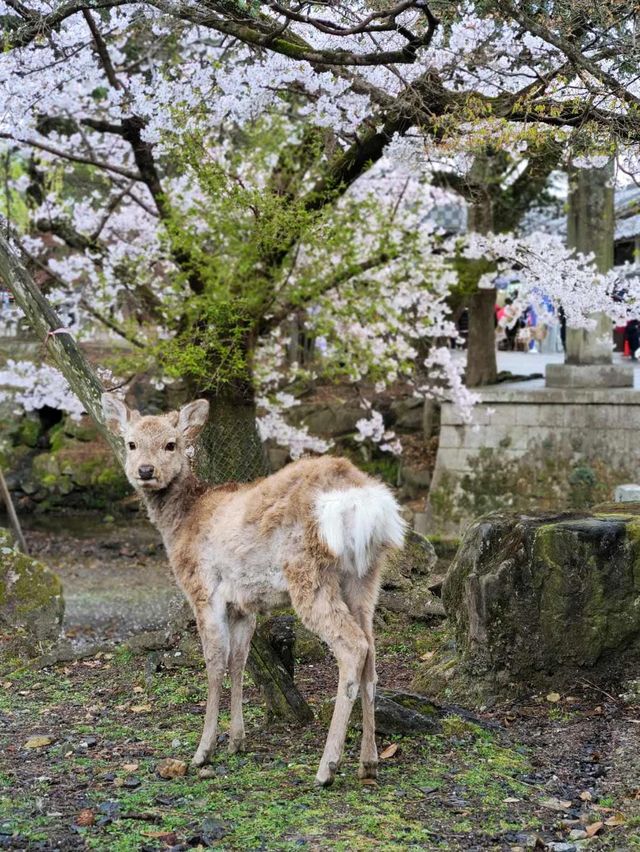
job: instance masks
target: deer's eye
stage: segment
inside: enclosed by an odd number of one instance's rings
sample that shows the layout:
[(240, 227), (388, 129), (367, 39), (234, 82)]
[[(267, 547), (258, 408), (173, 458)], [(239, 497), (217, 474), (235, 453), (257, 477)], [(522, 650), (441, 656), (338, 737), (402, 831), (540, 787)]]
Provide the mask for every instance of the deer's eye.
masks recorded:
[(136, 449), (136, 445), (135, 443), (130, 441), (129, 443), (128, 441), (128, 446), (129, 450), (134, 450)]
[(174, 442), (170, 442), (166, 444), (165, 449), (167, 451), (174, 451), (176, 447), (176, 443)]

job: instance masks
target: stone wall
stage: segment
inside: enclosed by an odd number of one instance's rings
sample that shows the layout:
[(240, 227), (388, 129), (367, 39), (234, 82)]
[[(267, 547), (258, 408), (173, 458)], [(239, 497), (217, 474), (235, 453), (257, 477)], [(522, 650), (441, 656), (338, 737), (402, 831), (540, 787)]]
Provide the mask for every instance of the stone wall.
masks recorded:
[(457, 533), (476, 516), (490, 510), (510, 508), (521, 510), (579, 508), (611, 497), (613, 488), (620, 483), (637, 479), (640, 463), (640, 392), (632, 389), (509, 388), (501, 389), (492, 388), (484, 391), (471, 424), (465, 424), (449, 402), (442, 405), (440, 440), (427, 511), (431, 531)]

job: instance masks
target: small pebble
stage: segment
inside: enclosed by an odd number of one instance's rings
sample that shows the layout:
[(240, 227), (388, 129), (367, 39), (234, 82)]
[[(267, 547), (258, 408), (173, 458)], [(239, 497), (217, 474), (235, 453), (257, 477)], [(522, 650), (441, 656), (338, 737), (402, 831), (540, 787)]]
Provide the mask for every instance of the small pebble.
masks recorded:
[(200, 769), (198, 774), (200, 779), (207, 779), (211, 778), (216, 777), (216, 771), (213, 767), (209, 766), (205, 766)]
[(583, 830), (575, 829), (569, 833), (569, 840), (573, 841), (577, 840), (581, 840), (587, 838), (588, 836), (587, 832)]

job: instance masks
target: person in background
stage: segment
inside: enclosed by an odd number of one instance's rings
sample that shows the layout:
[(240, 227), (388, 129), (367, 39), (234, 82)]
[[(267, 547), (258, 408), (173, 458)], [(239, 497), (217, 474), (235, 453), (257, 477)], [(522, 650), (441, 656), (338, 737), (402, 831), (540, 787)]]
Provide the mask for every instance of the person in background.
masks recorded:
[(517, 334), (520, 326), (519, 320), (520, 316), (520, 310), (518, 306), (511, 297), (506, 298), (504, 307), (498, 315), (498, 323), (504, 330), (507, 342), (507, 349), (514, 352)]
[(626, 324), (625, 331), (625, 341), (628, 343), (631, 360), (636, 362), (637, 358), (637, 352), (640, 347), (640, 321), (636, 319), (632, 319)]

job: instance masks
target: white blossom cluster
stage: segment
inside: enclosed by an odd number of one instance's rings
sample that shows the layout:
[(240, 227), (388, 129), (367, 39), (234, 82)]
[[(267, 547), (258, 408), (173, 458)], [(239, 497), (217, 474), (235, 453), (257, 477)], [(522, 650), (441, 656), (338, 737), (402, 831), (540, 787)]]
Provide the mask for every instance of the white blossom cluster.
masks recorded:
[(273, 440), (280, 446), (287, 448), (292, 459), (299, 459), (305, 452), (322, 453), (328, 452), (332, 443), (310, 434), (306, 426), (296, 427), (288, 423), (283, 415), (283, 411), (299, 404), (299, 401), (289, 394), (277, 393), (273, 399), (262, 397), (257, 399), (258, 408), (263, 412), (257, 418), (257, 427), (262, 441)]
[[(259, 124), (266, 136), (284, 134), (289, 145), (299, 142), (308, 125), (327, 131), (328, 149), (344, 149), (382, 125), (382, 105), (431, 72), (448, 92), (496, 97), (516, 92), (550, 74), (546, 93), (561, 101), (586, 95), (623, 117), (628, 107), (595, 75), (554, 75), (567, 59), (557, 47), (464, 1), (450, 26), (439, 27), (432, 45), (411, 65), (350, 68), (334, 73), (268, 50), (260, 51), (171, 15), (179, 6), (168, 0), (154, 4), (138, 2), (92, 12), (108, 52), (111, 74), (100, 59), (87, 21), (80, 11), (27, 46), (0, 53), (0, 154), (9, 154), (20, 166), (6, 176), (12, 204), (0, 199), (0, 212), (23, 211), (9, 223), (23, 231), (24, 248), (55, 278), (55, 303), (76, 336), (90, 336), (100, 315), (124, 334), (133, 315), (138, 343), (169, 336), (165, 316), (186, 298), (186, 288), (168, 246), (156, 199), (141, 177), (132, 146), (117, 128), (134, 115), (142, 123), (142, 140), (152, 145), (166, 203), (183, 215), (212, 250), (225, 251), (203, 212), (208, 196), (193, 173), (176, 172), (173, 154), (194, 135), (202, 139), (207, 156), (249, 187), (264, 188), (278, 159), (278, 151), (266, 152), (261, 168), (234, 160), (236, 139)], [(297, 379), (338, 373), (340, 378), (374, 386), (378, 392), (401, 380), (421, 394), (449, 394), (468, 416), (475, 398), (463, 385), (460, 363), (440, 342), (457, 336), (445, 302), (457, 279), (450, 261), (453, 254), (494, 259), (498, 269), (521, 268), (521, 296), (562, 305), (569, 324), (589, 326), (593, 311), (604, 311), (621, 322), (640, 298), (637, 279), (595, 274), (589, 258), (578, 257), (549, 235), (476, 235), (444, 241), (431, 213), (451, 196), (424, 182), (438, 157), (457, 174), (467, 173), (477, 146), (492, 141), (526, 163), (527, 142), (516, 125), (471, 116), (464, 134), (438, 148), (419, 128), (394, 137), (379, 163), (354, 185), (338, 207), (338, 214), (353, 204), (369, 205), (373, 216), (344, 238), (351, 254), (317, 245), (300, 247), (281, 287), (313, 284), (314, 299), (304, 310), (305, 331), (315, 339), (316, 366), (289, 363), (286, 336), (279, 325), (259, 343), (254, 379), (264, 413), (259, 422), (261, 434), (289, 447), (294, 458), (308, 450), (323, 452), (329, 445), (287, 424), (283, 414), (292, 402), (279, 392)], [(51, 403), (75, 415), (79, 405), (54, 369), (9, 362), (0, 375), (0, 382), (27, 411)], [(344, 49), (359, 52), (400, 47), (406, 42), (400, 33), (335, 37), (303, 24), (291, 24), (291, 29), (318, 49)], [(379, 411), (360, 421), (358, 436), (396, 453), (398, 442), (384, 430)], [(584, 55), (633, 94), (640, 95), (640, 81), (594, 50)], [(138, 321), (135, 292), (145, 287), (155, 300), (153, 318)], [(631, 173), (640, 171), (638, 150), (621, 146), (619, 167)], [(332, 277), (379, 254), (385, 259), (332, 285)], [(33, 155), (44, 180), (25, 204), (35, 178), (27, 167)], [(425, 24), (415, 8), (404, 13), (401, 22), (413, 30)], [(352, 16), (371, 8), (364, 0), (349, 4)], [(28, 7), (50, 12), (55, 4), (31, 0)], [(15, 5), (0, 1), (0, 15), (14, 16)], [(425, 342), (432, 347), (425, 363), (417, 365)], [(71, 247), (60, 222), (76, 231)], [(625, 303), (614, 298), (623, 286), (627, 295)], [(311, 186), (315, 175), (303, 175), (303, 184)], [(566, 128), (549, 131), (562, 138)]]
[(36, 411), (45, 407), (61, 410), (69, 414), (75, 419), (79, 419), (85, 409), (77, 398), (60, 372), (56, 369), (47, 365), (37, 365), (30, 361), (17, 361), (9, 359), (0, 371), (0, 403), (9, 400), (15, 405), (17, 411)]

